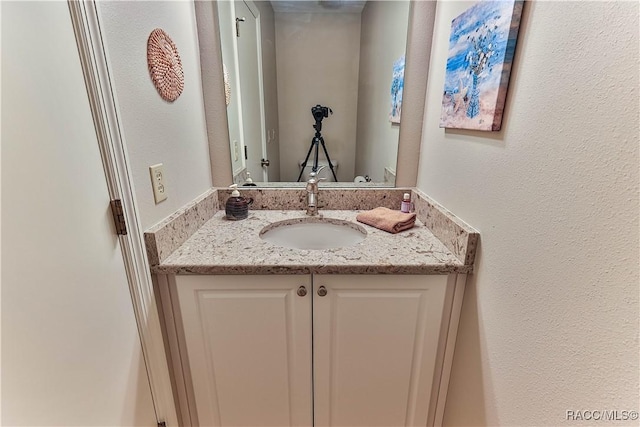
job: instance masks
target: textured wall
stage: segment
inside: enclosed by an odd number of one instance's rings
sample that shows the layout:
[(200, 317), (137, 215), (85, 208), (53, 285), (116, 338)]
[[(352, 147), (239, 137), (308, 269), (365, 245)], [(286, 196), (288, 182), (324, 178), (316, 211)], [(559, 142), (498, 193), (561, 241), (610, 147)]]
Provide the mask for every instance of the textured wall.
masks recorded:
[(409, 11), (409, 1), (376, 1), (367, 3), (362, 13), (361, 23), (357, 129), (356, 162), (355, 175), (368, 175), (376, 182), (384, 182), (384, 167), (396, 168), (399, 131), (400, 125), (389, 122), (391, 76), (394, 62), (405, 54)]
[(323, 120), (322, 132), (331, 160), (338, 160), (338, 181), (353, 181), (354, 175), (360, 33), (360, 14), (332, 14), (290, 13), (276, 13), (276, 46), (280, 141), (281, 181), (295, 181), (299, 173), (298, 160), (304, 160), (315, 132), (311, 125), (315, 123), (310, 109), (317, 104), (332, 107), (334, 114)]
[(395, 184), (399, 187), (411, 187), (416, 185), (418, 172), (418, 163), (421, 144), (422, 126), (425, 103), (425, 96), (430, 66), (430, 56), (434, 26), (436, 6), (436, 1), (420, 1), (412, 2), (410, 8), (406, 50), (405, 83), (405, 91), (403, 95), (403, 113), (398, 145), (396, 179)]
[[(169, 215), (211, 187), (212, 182), (206, 126), (204, 112), (196, 23), (193, 3), (176, 1), (156, 2), (125, 2), (98, 2), (98, 8), (103, 36), (105, 38), (109, 62), (121, 116), (121, 123), (128, 152), (142, 227), (147, 228)], [(162, 100), (149, 77), (146, 52), (147, 39), (151, 31), (158, 27), (163, 29), (171, 36), (179, 51), (185, 75), (185, 87), (180, 97), (173, 104)], [(148, 166), (163, 162), (167, 181), (168, 198), (159, 204), (155, 205)]]
[[(582, 425), (565, 420), (567, 410), (638, 409), (638, 296), (639, 292), (638, 185), (638, 80), (638, 2), (531, 2), (526, 4), (501, 132), (444, 131), (438, 127), (451, 20), (474, 3), (438, 2), (417, 186), (481, 232), (476, 271), (470, 278), (465, 297), (445, 417), (445, 425)], [(637, 425), (637, 421), (618, 424)]]
[(216, 4), (209, 2), (194, 2), (197, 24), (204, 106), (209, 147), (209, 156), (211, 167), (211, 177), (213, 186), (226, 186), (231, 183), (232, 169), (229, 161), (216, 163), (217, 159), (226, 160), (231, 158), (229, 142), (229, 133), (227, 129), (227, 111), (224, 99), (224, 90), (222, 56), (220, 47), (221, 43), (218, 28), (218, 13)]

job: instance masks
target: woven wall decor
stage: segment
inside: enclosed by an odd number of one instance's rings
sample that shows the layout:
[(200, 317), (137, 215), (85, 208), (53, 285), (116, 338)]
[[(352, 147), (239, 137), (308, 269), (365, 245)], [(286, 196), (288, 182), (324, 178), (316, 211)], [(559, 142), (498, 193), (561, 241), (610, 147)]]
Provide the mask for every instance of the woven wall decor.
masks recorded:
[(151, 33), (148, 39), (147, 46), (147, 57), (150, 76), (158, 92), (163, 99), (170, 102), (175, 101), (180, 95), (184, 88), (184, 75), (179, 53), (172, 39), (162, 29), (156, 28)]

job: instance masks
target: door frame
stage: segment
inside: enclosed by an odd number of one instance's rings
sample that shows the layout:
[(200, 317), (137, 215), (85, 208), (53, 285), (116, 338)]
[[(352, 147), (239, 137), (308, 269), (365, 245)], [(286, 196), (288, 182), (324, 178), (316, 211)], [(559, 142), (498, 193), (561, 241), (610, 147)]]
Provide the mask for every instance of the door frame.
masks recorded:
[[(258, 95), (260, 111), (260, 117), (261, 135), (260, 148), (262, 159), (267, 159), (267, 149), (266, 142), (267, 138), (265, 110), (264, 83), (262, 53), (262, 28), (260, 11), (253, 1), (249, 0), (236, 0), (231, 2), (231, 13), (235, 18), (237, 15), (235, 5), (236, 1), (240, 1), (244, 3), (255, 18), (256, 26), (256, 48), (258, 68)], [(239, 116), (240, 132), (242, 140), (243, 150), (247, 143), (244, 133), (244, 120), (242, 116), (242, 88), (240, 82), (240, 72), (239, 55), (237, 37), (233, 37), (233, 43), (234, 59), (235, 63), (237, 88), (239, 101), (238, 106), (240, 112)], [(255, 180), (257, 179), (264, 182), (268, 182), (268, 168), (262, 167), (262, 177), (251, 177)], [(247, 162), (243, 155), (243, 168), (248, 171)]]
[[(242, 112), (243, 97), (242, 96), (242, 86), (240, 82), (239, 57), (237, 36), (233, 35), (231, 39), (232, 41), (233, 59), (235, 71), (235, 76), (237, 99), (238, 120), (241, 148), (241, 163), (242, 167), (240, 171), (233, 171), (234, 176), (241, 171), (247, 171), (247, 159), (245, 155), (247, 146), (244, 128), (244, 120)], [(230, 18), (234, 19), (237, 17), (235, 5), (235, 1), (231, 1), (229, 5), (231, 14)], [(219, 25), (217, 21), (215, 25)]]
[[(266, 147), (267, 140), (266, 117), (264, 87), (263, 61), (262, 44), (262, 27), (261, 14), (259, 9), (252, 0), (243, 0), (256, 19), (256, 32), (257, 40), (256, 40), (258, 68), (258, 84), (260, 113), (261, 137), (261, 143), (262, 159), (268, 159), (267, 146)], [(263, 176), (263, 182), (269, 182), (269, 178), (268, 167), (262, 166)]]
[(121, 199), (128, 233), (119, 237), (130, 292), (155, 412), (158, 424), (165, 422), (169, 427), (179, 425), (164, 344), (159, 314), (143, 238), (143, 233), (133, 189), (133, 184), (119, 111), (100, 27), (100, 23), (95, 0), (67, 0), (95, 128), (110, 199)]

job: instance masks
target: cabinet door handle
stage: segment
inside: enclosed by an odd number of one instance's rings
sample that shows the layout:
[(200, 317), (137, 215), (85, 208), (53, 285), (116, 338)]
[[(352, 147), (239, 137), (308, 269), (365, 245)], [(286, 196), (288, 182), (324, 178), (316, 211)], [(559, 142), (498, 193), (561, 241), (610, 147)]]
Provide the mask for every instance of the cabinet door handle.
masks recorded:
[(304, 286), (300, 286), (297, 291), (297, 294), (301, 297), (302, 297), (306, 296), (307, 292), (306, 287)]
[(317, 292), (320, 297), (323, 297), (327, 295), (327, 290), (324, 286), (320, 286)]

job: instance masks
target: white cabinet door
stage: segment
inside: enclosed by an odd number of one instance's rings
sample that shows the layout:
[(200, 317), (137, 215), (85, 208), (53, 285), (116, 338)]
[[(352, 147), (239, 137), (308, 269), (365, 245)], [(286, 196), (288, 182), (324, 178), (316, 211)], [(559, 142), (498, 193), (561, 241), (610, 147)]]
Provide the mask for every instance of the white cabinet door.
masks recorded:
[[(314, 410), (315, 426), (425, 426), (429, 417), (429, 409), (434, 382), (438, 345), (448, 276), (378, 275), (314, 275)], [(322, 296), (322, 288), (326, 289), (326, 295)]]
[[(311, 320), (311, 276), (276, 275), (262, 276), (235, 276), (176, 276), (176, 283), (194, 392), (199, 425), (206, 426), (308, 426), (312, 425)], [(297, 293), (303, 285), (308, 294), (302, 297)]]

